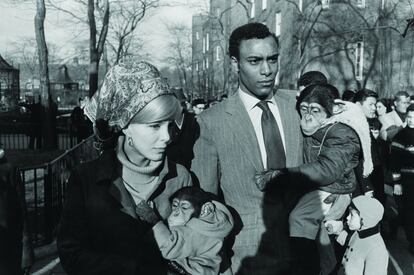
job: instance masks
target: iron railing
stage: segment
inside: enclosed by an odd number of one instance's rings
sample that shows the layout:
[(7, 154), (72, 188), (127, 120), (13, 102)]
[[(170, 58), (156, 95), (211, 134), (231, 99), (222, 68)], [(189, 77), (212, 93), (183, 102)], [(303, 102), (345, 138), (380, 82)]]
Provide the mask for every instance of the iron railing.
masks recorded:
[(77, 145), (49, 163), (28, 167), (18, 169), (18, 175), (20, 176), (25, 187), (25, 195), (28, 213), (29, 222), (34, 246), (38, 246), (50, 243), (53, 239), (55, 229), (59, 221), (64, 199), (66, 185), (71, 169), (75, 166), (83, 162), (91, 160), (97, 157), (98, 153), (93, 147), (93, 137), (90, 137)]

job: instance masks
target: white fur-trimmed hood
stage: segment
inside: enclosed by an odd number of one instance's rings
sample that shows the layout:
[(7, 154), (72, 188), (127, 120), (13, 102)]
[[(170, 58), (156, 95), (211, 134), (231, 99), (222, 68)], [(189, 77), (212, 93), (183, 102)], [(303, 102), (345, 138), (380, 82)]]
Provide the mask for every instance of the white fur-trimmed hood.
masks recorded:
[(373, 164), (371, 154), (371, 140), (369, 126), (368, 122), (361, 108), (354, 103), (345, 101), (339, 101), (340, 112), (334, 115), (328, 119), (327, 124), (338, 122), (342, 123), (354, 129), (358, 136), (360, 140), (363, 153), (363, 176), (368, 177), (373, 170)]

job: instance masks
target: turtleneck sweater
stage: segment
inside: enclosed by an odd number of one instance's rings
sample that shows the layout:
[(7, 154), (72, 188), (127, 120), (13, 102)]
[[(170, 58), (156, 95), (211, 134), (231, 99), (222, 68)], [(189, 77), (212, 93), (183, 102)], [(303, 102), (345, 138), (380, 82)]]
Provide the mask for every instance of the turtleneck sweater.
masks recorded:
[(118, 143), (116, 151), (117, 153), (117, 158), (122, 166), (120, 170), (120, 176), (126, 189), (131, 195), (135, 203), (137, 204), (143, 200), (146, 201), (151, 195), (155, 191), (159, 184), (159, 175), (155, 172), (161, 165), (164, 161), (153, 162), (155, 161), (150, 161), (148, 165), (144, 167), (136, 165), (135, 163), (131, 162), (125, 153), (124, 149), (124, 143), (125, 137), (121, 135), (118, 140)]

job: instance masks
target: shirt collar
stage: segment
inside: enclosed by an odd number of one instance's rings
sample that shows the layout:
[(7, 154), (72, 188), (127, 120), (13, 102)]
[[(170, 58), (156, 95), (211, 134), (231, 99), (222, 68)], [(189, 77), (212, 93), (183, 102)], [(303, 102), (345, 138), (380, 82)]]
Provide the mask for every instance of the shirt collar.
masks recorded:
[[(246, 108), (246, 110), (251, 111), (261, 100), (245, 92), (239, 87), (238, 90), (238, 92), (243, 103)], [(271, 103), (276, 106), (277, 106), (274, 98), (273, 96), (270, 98), (265, 100), (269, 103)]]

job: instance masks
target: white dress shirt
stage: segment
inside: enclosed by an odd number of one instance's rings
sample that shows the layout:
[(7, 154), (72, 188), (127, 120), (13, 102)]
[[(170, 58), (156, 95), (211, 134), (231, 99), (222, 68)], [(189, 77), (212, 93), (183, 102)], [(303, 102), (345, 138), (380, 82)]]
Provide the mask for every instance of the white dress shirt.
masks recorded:
[[(261, 123), (262, 109), (256, 105), (261, 100), (249, 94), (244, 92), (239, 88), (238, 92), (241, 99), (253, 125), (254, 129), (259, 145), (261, 155), (264, 168), (267, 169), (267, 154), (264, 141)], [(266, 100), (268, 104), (270, 110), (275, 118), (278, 125), (285, 152), (286, 154), (286, 149), (284, 132), (280, 115), (275, 99), (272, 97)]]

